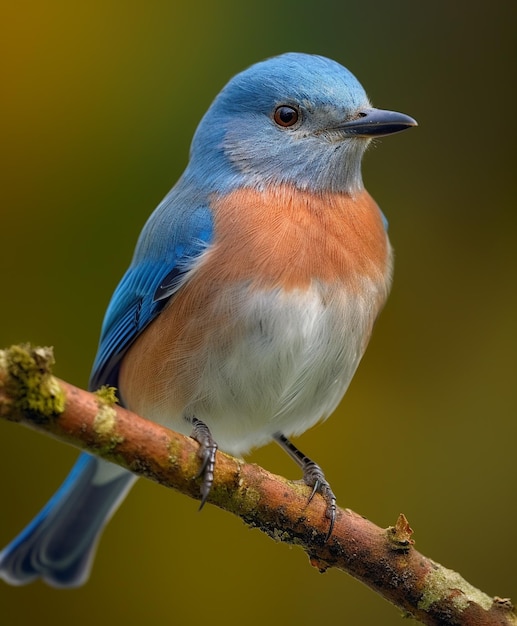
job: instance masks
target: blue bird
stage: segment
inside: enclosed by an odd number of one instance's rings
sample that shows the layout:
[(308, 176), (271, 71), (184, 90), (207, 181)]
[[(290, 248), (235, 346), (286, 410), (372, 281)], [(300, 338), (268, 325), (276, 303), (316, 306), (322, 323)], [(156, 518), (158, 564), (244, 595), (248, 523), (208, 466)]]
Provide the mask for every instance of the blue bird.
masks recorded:
[[(390, 291), (392, 255), (383, 214), (365, 189), (361, 177), (361, 158), (371, 139), (413, 127), (417, 122), (404, 114), (372, 108), (362, 86), (348, 70), (330, 58), (292, 52), (256, 64), (234, 77), (218, 95), (196, 129), (186, 170), (148, 220), (138, 240), (134, 256), (107, 309), (89, 388), (110, 385), (118, 387), (121, 403), (134, 412), (195, 438), (199, 443), (202, 507), (211, 489), (217, 447), (237, 456), (275, 440), (300, 465), (306, 483), (326, 499), (330, 537), (336, 513), (336, 498), (320, 467), (300, 452), (287, 438), (300, 434), (331, 414), (345, 393), (365, 350), (375, 321)], [(55, 587), (75, 587), (87, 581), (100, 533), (137, 478), (124, 469), (83, 453), (59, 490), (28, 527), (0, 553), (0, 576), (10, 584), (25, 584), (39, 577)]]

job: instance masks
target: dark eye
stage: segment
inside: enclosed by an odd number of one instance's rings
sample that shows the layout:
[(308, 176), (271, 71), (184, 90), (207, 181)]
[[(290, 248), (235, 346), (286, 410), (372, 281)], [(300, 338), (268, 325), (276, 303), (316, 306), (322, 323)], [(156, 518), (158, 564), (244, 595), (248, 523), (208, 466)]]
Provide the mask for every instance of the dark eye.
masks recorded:
[(299, 114), (297, 110), (290, 106), (285, 105), (281, 105), (275, 110), (274, 115), (274, 121), (280, 126), (284, 127), (288, 127), (293, 126), (297, 122), (299, 118)]

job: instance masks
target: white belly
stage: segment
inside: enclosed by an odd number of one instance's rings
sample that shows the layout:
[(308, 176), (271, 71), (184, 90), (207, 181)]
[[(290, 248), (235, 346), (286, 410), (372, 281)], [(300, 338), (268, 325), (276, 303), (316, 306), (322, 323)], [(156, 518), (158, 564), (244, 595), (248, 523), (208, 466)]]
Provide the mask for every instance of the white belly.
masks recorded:
[[(330, 288), (314, 284), (307, 290), (257, 292), (249, 290), (244, 298), (241, 287), (238, 298), (232, 299), (232, 323), (196, 357), (203, 363), (194, 394), (184, 411), (206, 422), (221, 449), (239, 455), (270, 441), (274, 433), (279, 431), (288, 436), (300, 434), (333, 411), (345, 392), (364, 352), (378, 310), (370, 304), (378, 299), (374, 284), (362, 291), (362, 295), (348, 294), (341, 288)], [(188, 433), (189, 427), (179, 425), (176, 421), (170, 426)]]

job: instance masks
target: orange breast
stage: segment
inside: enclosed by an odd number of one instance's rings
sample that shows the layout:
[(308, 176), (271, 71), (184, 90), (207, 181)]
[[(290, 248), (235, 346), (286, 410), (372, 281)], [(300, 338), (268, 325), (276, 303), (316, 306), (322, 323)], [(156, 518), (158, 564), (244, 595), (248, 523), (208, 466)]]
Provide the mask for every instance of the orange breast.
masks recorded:
[(287, 186), (261, 191), (245, 189), (236, 191), (222, 197), (214, 197), (212, 203), (215, 225), (215, 245), (205, 261), (211, 272), (215, 270), (219, 279), (226, 281), (252, 280), (255, 285), (265, 288), (278, 286), (287, 289), (307, 287), (312, 279), (330, 283), (336, 281), (343, 282), (351, 289), (357, 288), (357, 281), (365, 278), (378, 279), (389, 269), (389, 245), (381, 214), (374, 200), (365, 190), (353, 196), (346, 194), (317, 194), (299, 191)]

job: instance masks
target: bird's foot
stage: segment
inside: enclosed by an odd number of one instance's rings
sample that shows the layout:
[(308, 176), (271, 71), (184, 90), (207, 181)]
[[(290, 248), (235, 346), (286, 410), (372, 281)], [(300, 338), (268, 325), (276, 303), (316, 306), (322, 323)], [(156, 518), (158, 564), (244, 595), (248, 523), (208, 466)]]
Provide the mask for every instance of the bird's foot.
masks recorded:
[(333, 530), (336, 518), (336, 497), (324, 475), (322, 469), (310, 459), (306, 458), (307, 462), (303, 467), (303, 479), (306, 484), (313, 488), (309, 499), (309, 503), (313, 498), (316, 493), (320, 493), (327, 503), (326, 516), (330, 521), (328, 530), (325, 539), (325, 543), (329, 540)]
[(298, 449), (290, 440), (281, 433), (275, 433), (274, 438), (277, 442), (303, 470), (303, 481), (309, 486), (313, 488), (309, 499), (309, 503), (313, 498), (316, 493), (320, 493), (324, 498), (327, 504), (326, 515), (330, 522), (328, 530), (325, 539), (325, 543), (329, 540), (335, 524), (336, 516), (336, 498), (320, 466), (315, 463)]
[(218, 447), (212, 436), (209, 428), (204, 422), (196, 418), (192, 418), (191, 421), (193, 427), (191, 437), (200, 444), (198, 455), (201, 461), (201, 466), (196, 478), (202, 477), (202, 481), (200, 490), (201, 494), (201, 500), (199, 510), (201, 510), (205, 504), (213, 484), (216, 454)]

